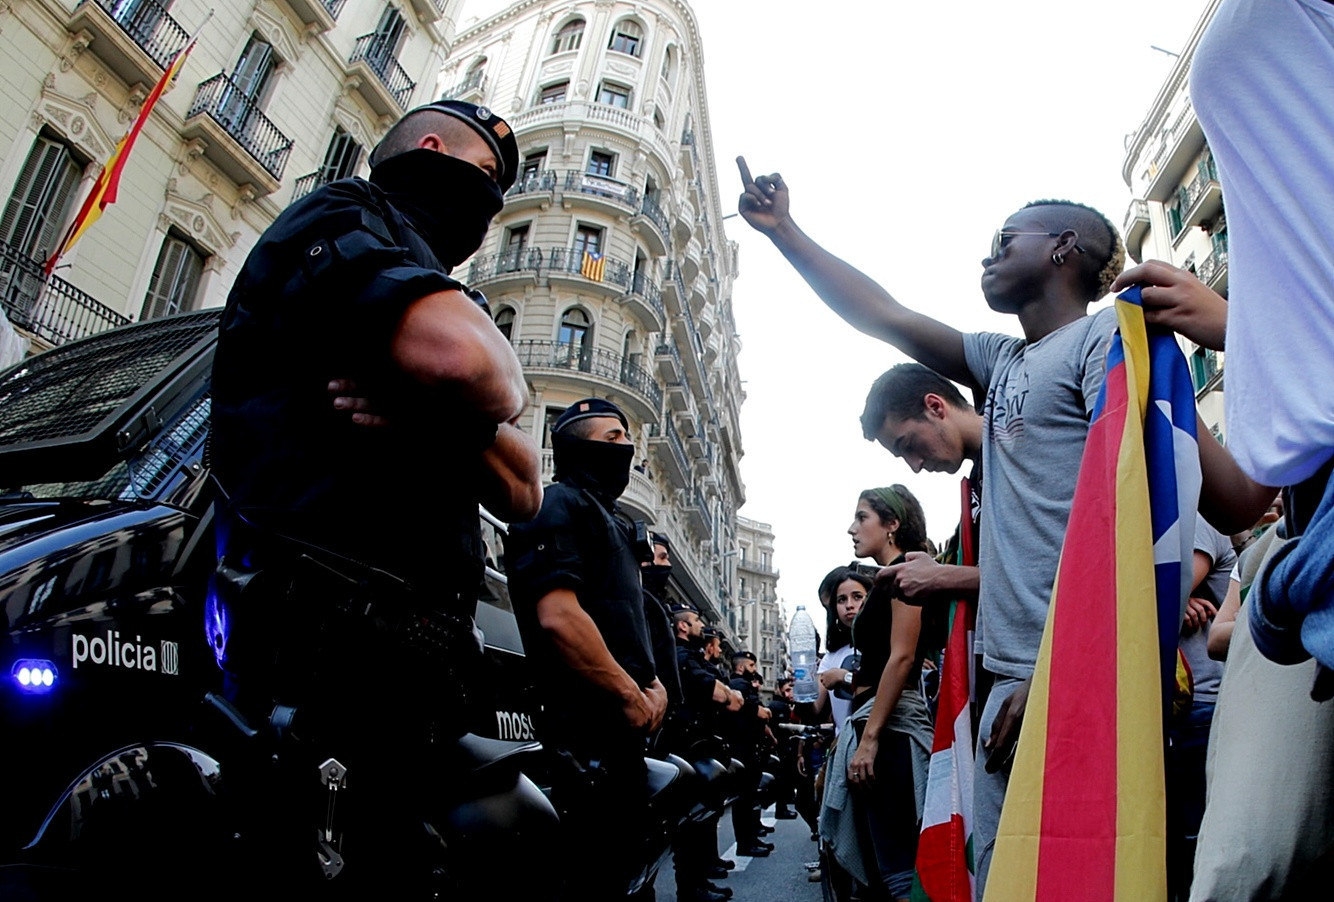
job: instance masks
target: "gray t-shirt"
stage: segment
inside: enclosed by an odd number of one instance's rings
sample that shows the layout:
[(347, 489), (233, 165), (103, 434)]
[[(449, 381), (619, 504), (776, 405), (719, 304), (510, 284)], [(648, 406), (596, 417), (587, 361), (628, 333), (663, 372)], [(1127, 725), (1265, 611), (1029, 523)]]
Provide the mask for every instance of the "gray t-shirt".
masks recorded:
[[(1194, 549), (1209, 556), (1211, 563), (1210, 571), (1191, 595), (1211, 601), (1217, 609), (1222, 606), (1237, 557), (1230, 540), (1215, 529), (1201, 516), (1196, 514)], [(1203, 628), (1184, 633), (1180, 640), (1180, 647), (1192, 674), (1195, 699), (1199, 701), (1216, 701), (1223, 672), (1223, 662), (1214, 660), (1208, 656), (1206, 643), (1211, 622)]]
[(978, 621), (985, 667), (994, 674), (1027, 679), (1034, 671), (1092, 411), (1105, 377), (1106, 349), (1117, 322), (1114, 308), (1106, 308), (1065, 326), (1031, 344), (1022, 339), (994, 333), (964, 334), (966, 361), (975, 381), (988, 387), (984, 411), (982, 511), (979, 551), (980, 583)]

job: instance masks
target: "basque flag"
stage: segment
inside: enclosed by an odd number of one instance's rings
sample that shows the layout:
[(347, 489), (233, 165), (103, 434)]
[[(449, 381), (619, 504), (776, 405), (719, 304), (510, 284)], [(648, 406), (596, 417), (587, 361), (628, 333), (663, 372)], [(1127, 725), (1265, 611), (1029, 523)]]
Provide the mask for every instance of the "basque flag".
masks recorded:
[[(914, 902), (972, 902), (974, 896), (973, 801), (974, 746), (972, 709), (973, 691), (973, 645), (976, 617), (976, 601), (964, 599), (951, 602), (949, 632), (941, 667), (940, 686), (921, 830), (915, 863), (916, 873), (911, 897)], [(962, 501), (957, 565), (976, 566), (976, 535), (972, 504), (973, 493), (969, 479), (961, 482)]]
[(1119, 327), (1108, 352), (1106, 380), (1093, 415), (985, 893), (986, 902), (1114, 900), (1124, 902), (1160, 902), (1167, 899), (1165, 863), (1164, 702), (1174, 683), (1177, 637), (1190, 580), (1194, 526), (1200, 483), (1194, 395), (1183, 354), (1170, 333), (1146, 331), (1138, 288), (1131, 288), (1116, 298)]

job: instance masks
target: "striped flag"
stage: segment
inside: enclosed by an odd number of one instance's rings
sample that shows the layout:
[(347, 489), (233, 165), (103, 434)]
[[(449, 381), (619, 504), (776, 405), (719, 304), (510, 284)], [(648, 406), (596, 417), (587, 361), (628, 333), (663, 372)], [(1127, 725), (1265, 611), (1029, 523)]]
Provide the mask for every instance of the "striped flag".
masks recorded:
[(585, 277), (595, 281), (602, 282), (605, 268), (605, 260), (602, 254), (585, 250), (582, 257), (581, 274)]
[(1200, 483), (1194, 397), (1183, 354), (1169, 333), (1147, 334), (1137, 287), (1116, 298), (1119, 327), (1108, 352), (1106, 381), (1095, 408), (1077, 482), (1067, 532), (985, 891), (986, 902), (1114, 900), (1120, 902), (1165, 900), (1164, 700), (1174, 687), (1177, 634), (1191, 576), (1193, 530)]
[[(972, 841), (974, 752), (972, 711), (973, 681), (973, 642), (976, 614), (974, 601), (961, 600), (951, 603), (949, 635), (942, 663), (934, 736), (912, 894), (912, 902), (972, 902), (974, 894), (974, 858)], [(962, 511), (960, 523), (958, 565), (976, 566), (976, 541), (970, 480), (962, 480)]]
[(136, 140), (156, 103), (178, 73), (195, 42), (193, 36), (173, 59), (158, 82), (147, 96), (134, 122), (113, 151), (61, 243), (44, 264), (44, 274), (50, 275), (59, 260), (100, 217), (103, 211), (117, 199), (119, 182), (125, 164)]

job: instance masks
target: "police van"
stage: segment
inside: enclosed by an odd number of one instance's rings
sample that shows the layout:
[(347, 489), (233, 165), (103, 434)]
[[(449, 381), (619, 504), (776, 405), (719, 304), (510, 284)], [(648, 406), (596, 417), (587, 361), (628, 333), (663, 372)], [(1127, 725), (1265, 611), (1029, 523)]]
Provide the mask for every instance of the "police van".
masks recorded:
[[(217, 761), (199, 739), (201, 706), (222, 677), (206, 629), (206, 586), (216, 561), (211, 522), (215, 489), (206, 466), (210, 372), (221, 309), (211, 309), (124, 326), (46, 351), (0, 373), (0, 735), (0, 774), (4, 774), (4, 817), (0, 819), (0, 891), (6, 866), (18, 858), (59, 866), (62, 848), (105, 840), (137, 823), (146, 843), (188, 839), (187, 819), (199, 815), (186, 805), (156, 811), (152, 826), (121, 811), (177, 773), (185, 793), (209, 798), (220, 778)], [(494, 721), (468, 725), (481, 738), (473, 751), (478, 760), (515, 748), (487, 740), (531, 740), (534, 704), (504, 574), (503, 523), (479, 509), (488, 552), (485, 583), (476, 619), (487, 641), (487, 681), (499, 700)]]

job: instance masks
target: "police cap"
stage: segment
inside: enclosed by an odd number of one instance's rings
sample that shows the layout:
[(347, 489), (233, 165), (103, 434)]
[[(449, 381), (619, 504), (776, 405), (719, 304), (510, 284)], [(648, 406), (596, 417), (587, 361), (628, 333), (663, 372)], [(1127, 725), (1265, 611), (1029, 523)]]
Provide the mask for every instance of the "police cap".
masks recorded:
[[(405, 114), (404, 119), (418, 112), (433, 111), (456, 118), (471, 127), (488, 145), (495, 156), (499, 167), (496, 180), (502, 191), (507, 191), (516, 180), (519, 163), (518, 143), (509, 124), (489, 108), (461, 100), (443, 99), (416, 108)], [(379, 161), (373, 153), (370, 163), (373, 168)]]
[(741, 659), (747, 659), (753, 662), (757, 662), (757, 657), (753, 652), (745, 650), (735, 652), (732, 656), (734, 661)]
[(571, 424), (577, 421), (594, 417), (616, 417), (625, 429), (629, 430), (629, 425), (625, 414), (613, 403), (604, 399), (593, 397), (577, 401), (569, 406), (559, 417), (553, 427), (553, 432), (560, 433)]
[(710, 639), (716, 638), (721, 639), (721, 632), (715, 627), (707, 625), (703, 627), (702, 632), (703, 638)]

